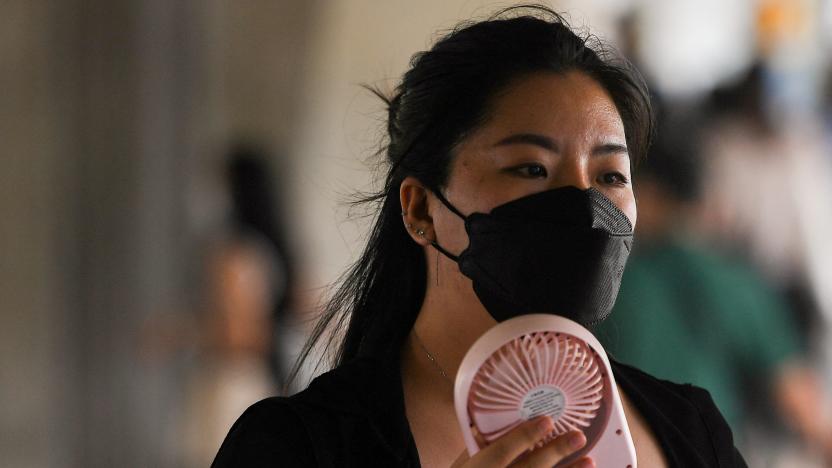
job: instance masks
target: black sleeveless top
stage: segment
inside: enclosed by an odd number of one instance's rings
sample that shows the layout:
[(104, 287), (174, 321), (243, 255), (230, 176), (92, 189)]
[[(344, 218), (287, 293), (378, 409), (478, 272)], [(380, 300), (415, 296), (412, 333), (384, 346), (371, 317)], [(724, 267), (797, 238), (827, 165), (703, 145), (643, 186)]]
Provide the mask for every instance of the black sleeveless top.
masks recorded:
[[(315, 379), (307, 389), (291, 397), (273, 397), (258, 402), (245, 411), (232, 427), (212, 465), (216, 468), (233, 467), (317, 466), (321, 467), (374, 466), (420, 467), (418, 454), (406, 417), (399, 363), (360, 357)], [(746, 467), (745, 462), (734, 445), (731, 431), (706, 390), (690, 385), (681, 385), (657, 379), (638, 370), (610, 359), (616, 382), (640, 412), (656, 436), (670, 467)]]

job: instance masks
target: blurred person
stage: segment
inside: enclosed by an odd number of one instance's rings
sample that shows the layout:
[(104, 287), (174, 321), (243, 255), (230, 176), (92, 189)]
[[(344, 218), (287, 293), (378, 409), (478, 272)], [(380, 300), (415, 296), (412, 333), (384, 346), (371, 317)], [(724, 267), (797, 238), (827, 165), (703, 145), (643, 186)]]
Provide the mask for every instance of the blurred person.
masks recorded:
[[(544, 7), (508, 8), (488, 20), (461, 24), (427, 51), (416, 55), (392, 97), (382, 97), (388, 105), (385, 188), (369, 199), (379, 210), (363, 255), (344, 277), (305, 349), (307, 355), (318, 341), (334, 352), (335, 369), (315, 379), (307, 389), (289, 398), (270, 398), (250, 407), (232, 427), (212, 466), (553, 466), (587, 443), (582, 431), (571, 431), (540, 444), (554, 428), (548, 416), (521, 424), (469, 459), (453, 406), (453, 379), (464, 355), (477, 337), (496, 324), (501, 313), (559, 312), (541, 304), (554, 296), (571, 304), (566, 315), (586, 325), (605, 319), (611, 304), (594, 306), (592, 298), (573, 292), (586, 287), (615, 292), (629, 245), (617, 243), (619, 258), (601, 257), (606, 250), (587, 247), (596, 239), (628, 243), (637, 217), (630, 170), (645, 154), (653, 124), (647, 90), (639, 74), (590, 39), (576, 35), (559, 15)], [(664, 382), (612, 359), (612, 365), (641, 466), (746, 466), (733, 444), (731, 432), (706, 390)], [(554, 276), (562, 279), (540, 285), (528, 297), (506, 294), (467, 264), (510, 250), (502, 260), (521, 270), (532, 281)], [(476, 220), (487, 218), (519, 236), (509, 245), (501, 243), (475, 253), (466, 247), (477, 240)], [(626, 226), (626, 231), (605, 231), (601, 237), (584, 217), (569, 215), (578, 205), (597, 209)], [(584, 261), (601, 267), (587, 284), (571, 284)], [(535, 228), (571, 239), (563, 242), (545, 242), (548, 237), (528, 235)], [(515, 261), (543, 255), (548, 261), (529, 270)], [(500, 285), (513, 290), (519, 278), (509, 274)], [(569, 466), (594, 466), (586, 457), (569, 460)], [(553, 260), (567, 255), (580, 256), (570, 263)]]
[[(738, 253), (757, 267), (765, 279), (786, 296), (794, 320), (807, 346), (808, 364), (814, 364), (819, 370), (797, 379), (816, 389), (813, 393), (829, 393), (830, 333), (832, 310), (832, 249), (828, 246), (832, 233), (832, 193), (828, 181), (832, 175), (832, 161), (823, 155), (830, 149), (817, 119), (790, 114), (786, 120), (767, 97), (771, 86), (765, 64), (759, 61), (738, 81), (716, 90), (711, 97), (711, 109), (704, 142), (706, 161), (700, 226), (709, 239), (724, 250)], [(832, 440), (831, 429), (832, 409), (828, 403), (814, 409), (816, 426), (801, 424), (800, 429), (811, 432), (804, 435), (823, 449), (832, 461)]]
[(269, 324), (265, 347), (271, 372), (278, 385), (282, 387), (286, 380), (288, 372), (285, 348), (275, 340), (282, 328), (291, 321), (295, 310), (296, 290), (296, 278), (293, 257), (287, 243), (285, 221), (282, 208), (283, 192), (274, 179), (282, 174), (273, 172), (266, 152), (253, 145), (239, 144), (231, 151), (227, 168), (227, 177), (232, 203), (230, 224), (231, 228), (226, 244), (232, 250), (249, 248), (269, 264), (268, 287), (270, 297), (266, 306), (269, 311)]
[(270, 171), (263, 153), (249, 146), (237, 146), (229, 154), (224, 171), (232, 205), (227, 229), (219, 241), (213, 243), (208, 255), (207, 270), (207, 313), (201, 320), (198, 350), (189, 380), (185, 421), (186, 447), (188, 466), (207, 466), (211, 461), (218, 445), (239, 413), (253, 403), (277, 392), (285, 381), (285, 367), (280, 344), (276, 340), (278, 323), (286, 323), (290, 285), (290, 268), (279, 224), (279, 213), (275, 208)]
[[(806, 363), (804, 344), (785, 299), (740, 259), (724, 256), (706, 244), (698, 233), (698, 216), (702, 178), (700, 138), (701, 119), (696, 111), (687, 110), (660, 114), (658, 135), (645, 162), (638, 169), (636, 187), (639, 208), (638, 241), (630, 258), (613, 314), (595, 330), (608, 352), (620, 360), (637, 366), (659, 377), (676, 382), (700, 385), (708, 390), (745, 447), (750, 447), (743, 435), (751, 425), (772, 416), (778, 416), (818, 450), (828, 450), (832, 428), (831, 421), (818, 411), (828, 405), (818, 376)], [(758, 449), (748, 459), (761, 460)], [(767, 408), (775, 407), (775, 414), (768, 414)]]
[(792, 298), (802, 329), (808, 332), (823, 327), (828, 320), (823, 290), (832, 287), (828, 274), (823, 273), (832, 258), (832, 251), (827, 246), (828, 235), (832, 235), (832, 214), (827, 210), (832, 198), (827, 182), (832, 173), (831, 161), (823, 155), (828, 150), (821, 129), (811, 120), (793, 119), (785, 122), (777, 119), (766, 98), (766, 72), (763, 63), (758, 63), (738, 82), (715, 91), (711, 99), (711, 109), (704, 139), (705, 167), (701, 226), (710, 239), (726, 250), (740, 253), (757, 266), (766, 278)]

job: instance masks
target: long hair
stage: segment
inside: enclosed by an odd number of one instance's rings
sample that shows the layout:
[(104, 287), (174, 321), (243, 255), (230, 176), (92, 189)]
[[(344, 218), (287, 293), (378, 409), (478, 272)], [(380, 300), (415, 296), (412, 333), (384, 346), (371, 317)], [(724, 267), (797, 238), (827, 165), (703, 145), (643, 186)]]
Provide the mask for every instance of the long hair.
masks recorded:
[(437, 42), (431, 49), (414, 55), (409, 68), (391, 97), (369, 87), (388, 106), (387, 138), (381, 149), (386, 175), (382, 190), (359, 201), (376, 205), (377, 213), (363, 254), (341, 277), (309, 339), (300, 353), (290, 378), (295, 378), (301, 365), (328, 330), (334, 332), (334, 338), (324, 342), (323, 351), (335, 366), (361, 355), (395, 356), (412, 327), (425, 296), (427, 267), (423, 249), (408, 236), (402, 223), (399, 196), (400, 185), (405, 177), (413, 176), (431, 190), (441, 190), (446, 182), (455, 147), (473, 130), (487, 119), (495, 96), (513, 81), (538, 72), (563, 73), (573, 70), (582, 71), (598, 81), (610, 95), (623, 121), (627, 143), (635, 162), (646, 153), (653, 127), (650, 102), (644, 80), (625, 60), (617, 58), (593, 36), (579, 37), (562, 17), (545, 6), (531, 5), (504, 9), (484, 21), (463, 23)]

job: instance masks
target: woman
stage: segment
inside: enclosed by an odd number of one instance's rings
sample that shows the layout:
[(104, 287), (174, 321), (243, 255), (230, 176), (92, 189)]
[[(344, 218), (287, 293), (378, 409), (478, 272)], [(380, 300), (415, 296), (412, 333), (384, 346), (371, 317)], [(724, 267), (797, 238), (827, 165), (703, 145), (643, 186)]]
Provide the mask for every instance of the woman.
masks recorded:
[[(329, 326), (344, 332), (335, 354), (336, 368), (313, 381), (308, 389), (290, 398), (270, 398), (251, 407), (232, 428), (215, 461), (215, 466), (552, 466), (587, 443), (581, 432), (565, 434), (536, 449), (536, 444), (551, 431), (552, 421), (545, 417), (526, 422), (471, 458), (467, 456), (453, 407), (453, 378), (462, 358), (474, 341), (501, 318), (524, 312), (555, 312), (547, 305), (569, 303), (576, 319), (586, 324), (601, 321), (610, 310), (620, 279), (620, 269), (587, 276), (581, 266), (608, 264), (598, 258), (582, 258), (588, 236), (561, 243), (521, 237), (510, 246), (473, 249), (472, 225), (485, 213), (512, 212), (501, 220), (523, 225), (530, 219), (558, 224), (580, 205), (597, 207), (632, 230), (637, 216), (630, 167), (645, 153), (652, 127), (649, 101), (643, 81), (627, 66), (613, 63), (570, 30), (561, 17), (546, 8), (509, 9), (486, 21), (462, 26), (416, 57), (388, 105), (387, 176), (384, 189), (373, 199), (381, 205), (367, 247), (332, 298), (305, 352)], [(629, 367), (612, 362), (641, 466), (745, 466), (733, 445), (730, 431), (704, 390), (659, 381)], [(511, 261), (515, 254), (540, 266), (520, 284), (510, 275), (496, 285), (478, 272), (496, 250), (508, 254), (500, 261)], [(554, 252), (574, 261), (539, 263)], [(501, 287), (529, 293), (529, 298), (500, 294)], [(530, 289), (541, 278), (563, 278)], [(585, 457), (569, 466), (594, 466)], [(513, 234), (530, 232), (507, 226)]]

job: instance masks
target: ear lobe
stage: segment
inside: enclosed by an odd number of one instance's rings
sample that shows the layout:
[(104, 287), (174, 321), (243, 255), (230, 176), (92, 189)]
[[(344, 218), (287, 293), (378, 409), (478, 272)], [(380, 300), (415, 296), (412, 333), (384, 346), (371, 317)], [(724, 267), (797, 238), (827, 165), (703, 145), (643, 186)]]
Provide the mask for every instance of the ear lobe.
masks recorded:
[(428, 246), (434, 237), (433, 221), (428, 211), (428, 191), (420, 181), (414, 177), (409, 176), (404, 179), (400, 186), (400, 199), (404, 228), (415, 242), (423, 246)]

